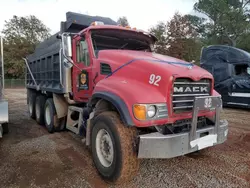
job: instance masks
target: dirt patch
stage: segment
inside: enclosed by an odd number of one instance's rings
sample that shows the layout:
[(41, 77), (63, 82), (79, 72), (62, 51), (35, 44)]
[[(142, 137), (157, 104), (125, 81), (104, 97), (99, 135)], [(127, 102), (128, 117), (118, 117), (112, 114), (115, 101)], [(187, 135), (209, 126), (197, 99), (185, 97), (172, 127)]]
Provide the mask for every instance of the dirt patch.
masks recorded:
[(27, 111), (26, 98), (26, 91), (22, 89), (13, 89), (5, 91), (9, 100), (10, 122), (10, 133), (0, 140), (0, 177), (1, 187), (15, 188), (18, 187), (40, 187), (44, 188), (51, 187), (55, 188), (70, 187), (90, 187), (94, 188), (111, 187), (129, 187), (133, 188), (142, 187), (210, 187), (249, 187), (250, 181), (250, 111), (234, 109), (224, 109), (222, 117), (228, 120), (230, 125), (228, 139), (225, 143), (212, 148), (208, 148), (197, 153), (171, 159), (158, 160), (154, 159), (142, 160), (138, 174), (132, 181), (120, 186), (108, 184), (101, 179), (94, 166), (89, 149), (83, 144), (81, 138), (68, 131), (53, 134), (49, 134), (44, 126), (38, 125), (35, 121), (30, 119)]

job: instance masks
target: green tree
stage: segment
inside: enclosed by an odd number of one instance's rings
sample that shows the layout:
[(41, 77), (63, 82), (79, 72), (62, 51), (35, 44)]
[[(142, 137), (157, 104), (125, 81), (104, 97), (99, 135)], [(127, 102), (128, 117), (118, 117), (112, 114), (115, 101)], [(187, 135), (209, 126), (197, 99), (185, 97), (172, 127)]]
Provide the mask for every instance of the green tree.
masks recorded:
[(124, 16), (120, 17), (119, 16), (117, 23), (120, 25), (125, 26), (123, 27), (128, 26), (129, 26), (129, 23), (126, 17)]
[(242, 40), (241, 36), (250, 31), (249, 16), (250, 11), (249, 8), (250, 0), (200, 0), (194, 4), (194, 9), (199, 12), (202, 13), (208, 17), (208, 23), (206, 24), (207, 38), (211, 43), (228, 44), (233, 46), (237, 46), (237, 43)]
[(181, 14), (177, 13), (176, 12), (172, 19), (168, 22), (167, 28), (168, 44), (168, 54), (171, 56), (188, 61), (196, 61), (199, 59), (200, 51), (201, 46), (199, 41), (198, 34), (195, 27), (190, 23), (186, 16), (182, 16)]
[[(164, 22), (160, 22), (153, 27), (149, 29), (149, 32), (154, 35), (158, 38), (154, 48), (155, 52), (162, 54), (169, 55), (177, 58), (186, 60), (191, 61), (199, 62), (200, 51), (202, 47), (202, 44), (199, 37), (198, 32), (202, 29), (199, 24), (199, 19), (191, 15), (187, 15), (183, 16), (177, 12), (170, 21), (165, 24)], [(193, 20), (193, 24), (192, 24), (190, 20)]]
[(32, 16), (22, 17), (14, 16), (9, 20), (5, 22), (4, 29), (1, 31), (4, 36), (4, 53), (5, 65), (6, 77), (19, 78), (24, 76), (24, 70), (25, 64), (22, 58), (27, 56), (29, 54), (33, 53), (37, 44), (50, 36), (49, 30), (37, 17), (30, 15)]
[(167, 25), (163, 22), (159, 22), (157, 25), (149, 29), (149, 32), (155, 36), (158, 40), (155, 45), (154, 48), (155, 52), (162, 54), (168, 54), (167, 43), (167, 33), (166, 29)]
[(186, 14), (188, 15), (184, 15), (184, 17), (191, 25), (195, 30), (197, 32), (198, 36), (198, 37), (203, 38), (206, 36), (206, 19), (202, 17), (196, 16), (197, 15)]

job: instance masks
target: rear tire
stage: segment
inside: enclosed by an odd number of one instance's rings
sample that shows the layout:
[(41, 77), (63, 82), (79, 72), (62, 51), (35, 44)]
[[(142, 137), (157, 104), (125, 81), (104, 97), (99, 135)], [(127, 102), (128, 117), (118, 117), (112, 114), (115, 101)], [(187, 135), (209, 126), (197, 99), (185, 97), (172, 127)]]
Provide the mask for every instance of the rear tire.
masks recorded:
[(44, 117), (46, 127), (49, 133), (53, 133), (55, 130), (54, 125), (55, 127), (55, 121), (56, 111), (54, 105), (53, 100), (52, 98), (48, 98), (46, 101), (46, 102), (44, 106), (44, 113), (45, 119)]
[(103, 112), (94, 119), (93, 126), (91, 133), (91, 146), (93, 158), (94, 163), (99, 173), (104, 180), (112, 182), (120, 183), (129, 180), (135, 176), (138, 170), (139, 164), (139, 160), (137, 159), (136, 148), (136, 142), (137, 130), (134, 128), (129, 128), (124, 126), (116, 112)]
[(36, 98), (35, 108), (36, 120), (38, 124), (43, 125), (44, 125), (44, 106), (46, 101), (46, 97), (42, 95), (38, 95)]
[(36, 94), (37, 93), (31, 92), (30, 92), (28, 96), (29, 97), (28, 100), (28, 108), (29, 114), (32, 119), (35, 119), (36, 118), (35, 109)]

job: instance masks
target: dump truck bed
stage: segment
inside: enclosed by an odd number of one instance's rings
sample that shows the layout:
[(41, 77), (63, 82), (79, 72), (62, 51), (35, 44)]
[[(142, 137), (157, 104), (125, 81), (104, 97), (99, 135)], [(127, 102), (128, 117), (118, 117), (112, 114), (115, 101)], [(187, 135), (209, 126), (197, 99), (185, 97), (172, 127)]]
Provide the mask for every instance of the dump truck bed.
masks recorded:
[(60, 58), (62, 58), (60, 51), (60, 40), (56, 38), (56, 37), (58, 33), (57, 33), (42, 43), (36, 48), (35, 53), (34, 53), (27, 57), (29, 67), (34, 77), (35, 81), (32, 79), (31, 75), (28, 70), (27, 73), (27, 78), (26, 82), (27, 88), (37, 89), (36, 88), (36, 83), (39, 88), (39, 89), (51, 92), (60, 93), (64, 93), (62, 75), (60, 81), (60, 72), (64, 72), (64, 68), (61, 65)]

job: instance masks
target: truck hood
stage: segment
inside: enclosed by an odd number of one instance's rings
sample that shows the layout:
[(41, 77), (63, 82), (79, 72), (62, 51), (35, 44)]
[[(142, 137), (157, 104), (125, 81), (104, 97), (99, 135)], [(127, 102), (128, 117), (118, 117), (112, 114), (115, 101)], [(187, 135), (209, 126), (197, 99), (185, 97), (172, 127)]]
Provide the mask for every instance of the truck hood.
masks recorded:
[(121, 71), (124, 71), (130, 74), (135, 71), (135, 73), (140, 71), (145, 72), (150, 72), (164, 75), (168, 77), (170, 76), (183, 77), (188, 77), (194, 80), (199, 80), (204, 77), (212, 79), (212, 75), (208, 72), (200, 67), (179, 59), (168, 56), (163, 55), (149, 52), (136, 51), (124, 50), (102, 50), (99, 52), (98, 59), (102, 62), (107, 62), (111, 67), (113, 73), (115, 74)]

